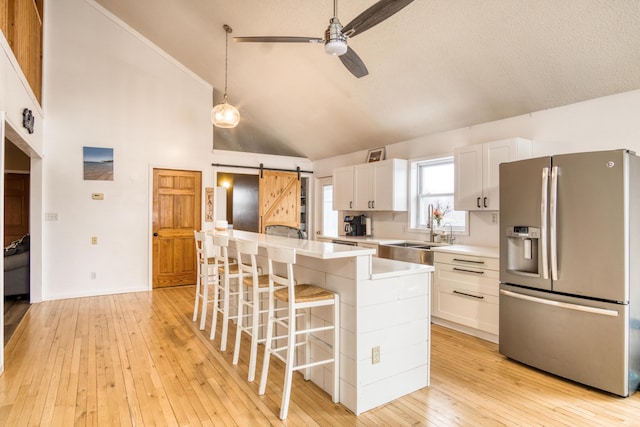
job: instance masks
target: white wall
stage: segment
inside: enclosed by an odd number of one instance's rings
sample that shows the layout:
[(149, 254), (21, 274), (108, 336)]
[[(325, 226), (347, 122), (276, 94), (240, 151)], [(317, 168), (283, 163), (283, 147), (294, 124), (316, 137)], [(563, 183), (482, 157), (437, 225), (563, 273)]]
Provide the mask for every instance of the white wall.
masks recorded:
[[(517, 137), (534, 140), (533, 155), (538, 156), (572, 152), (627, 148), (640, 153), (640, 91), (632, 91), (502, 120), (421, 137), (386, 146), (386, 158), (413, 159), (450, 154), (457, 147)], [(373, 219), (374, 237), (394, 237), (412, 239), (425, 239), (426, 233), (405, 232), (409, 218), (406, 213), (375, 212), (367, 214)], [(493, 246), (498, 246), (498, 224), (491, 224), (491, 213), (470, 213), (470, 236), (458, 236), (458, 243)], [(366, 150), (313, 162), (316, 176), (329, 176), (335, 167), (365, 162)]]
[[(103, 9), (90, 0), (57, 0), (46, 4), (45, 16), (44, 73), (45, 148), (43, 205), (45, 213), (58, 213), (58, 220), (43, 222), (43, 300), (143, 290), (150, 289), (151, 171), (155, 167), (203, 171), (203, 186), (212, 186), (212, 126), (208, 115), (212, 106), (212, 88)], [(83, 146), (114, 148), (114, 181), (83, 181)], [(93, 201), (90, 195), (95, 192), (104, 193), (104, 201)], [(98, 236), (98, 245), (91, 245), (91, 236)], [(91, 280), (91, 272), (96, 272), (96, 280)]]

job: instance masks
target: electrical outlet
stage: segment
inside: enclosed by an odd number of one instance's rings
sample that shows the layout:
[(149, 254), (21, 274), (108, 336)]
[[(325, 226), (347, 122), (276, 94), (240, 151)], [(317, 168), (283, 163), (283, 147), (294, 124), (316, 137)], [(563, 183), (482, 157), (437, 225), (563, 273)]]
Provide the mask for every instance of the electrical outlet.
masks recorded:
[(374, 346), (376, 347), (372, 347), (372, 364), (375, 364), (380, 363), (380, 346)]
[(98, 240), (97, 236), (92, 236), (91, 239), (91, 243), (92, 245), (96, 245), (98, 244)]
[(493, 224), (497, 224), (498, 220), (498, 214), (496, 213), (492, 213), (491, 218), (492, 225)]
[(96, 276), (96, 272), (91, 272), (91, 276), (90, 276), (92, 280), (95, 280), (97, 275)]

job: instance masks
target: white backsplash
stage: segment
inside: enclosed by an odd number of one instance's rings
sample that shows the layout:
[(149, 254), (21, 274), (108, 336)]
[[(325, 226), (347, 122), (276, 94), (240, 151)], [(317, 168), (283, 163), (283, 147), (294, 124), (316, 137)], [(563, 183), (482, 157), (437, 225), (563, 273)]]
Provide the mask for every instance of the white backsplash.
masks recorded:
[[(353, 212), (341, 212), (341, 218), (346, 214), (351, 215), (364, 214), (371, 219), (373, 231), (372, 237), (377, 238), (387, 238), (413, 240), (428, 240), (428, 232), (420, 232), (408, 231), (408, 212)], [(494, 212), (470, 212), (469, 217), (470, 223), (468, 235), (455, 235), (456, 239), (454, 243), (460, 244), (497, 247), (499, 244), (499, 225), (491, 223)]]

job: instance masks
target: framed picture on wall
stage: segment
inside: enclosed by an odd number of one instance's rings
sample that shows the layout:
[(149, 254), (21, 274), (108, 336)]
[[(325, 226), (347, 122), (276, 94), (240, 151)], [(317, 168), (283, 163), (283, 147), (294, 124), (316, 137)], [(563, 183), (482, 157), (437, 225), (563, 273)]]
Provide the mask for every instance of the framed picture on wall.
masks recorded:
[(205, 218), (205, 222), (213, 222), (214, 218), (214, 191), (213, 187), (206, 187), (205, 190), (206, 197)]
[(87, 147), (83, 147), (83, 158), (84, 172), (83, 176), (84, 180), (105, 180), (114, 181), (114, 148)]
[(385, 147), (380, 147), (378, 148), (372, 149), (368, 151), (367, 159), (367, 163), (373, 162), (377, 162), (385, 159)]

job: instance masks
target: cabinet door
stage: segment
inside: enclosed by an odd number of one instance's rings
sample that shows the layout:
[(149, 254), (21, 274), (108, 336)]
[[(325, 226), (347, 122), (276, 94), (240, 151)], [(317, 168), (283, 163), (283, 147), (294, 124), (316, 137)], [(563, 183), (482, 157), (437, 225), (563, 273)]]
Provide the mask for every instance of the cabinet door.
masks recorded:
[(373, 174), (373, 185), (372, 208), (376, 210), (394, 210), (394, 198), (395, 190), (394, 185), (395, 181), (394, 172), (394, 164), (392, 160), (387, 161), (372, 163)]
[(375, 170), (372, 164), (362, 164), (354, 166), (354, 209), (362, 211), (371, 210), (374, 198), (373, 190), (375, 187)]
[(483, 177), (482, 162), (483, 146), (480, 144), (461, 148), (455, 150), (454, 159), (455, 164), (454, 187), (454, 209), (471, 211), (476, 210), (482, 210), (482, 195)]
[(354, 209), (353, 203), (354, 185), (354, 168), (351, 166), (335, 169), (333, 173), (333, 210), (350, 210)]
[(483, 144), (483, 190), (482, 209), (487, 210), (499, 210), (499, 164), (516, 158), (516, 149), (514, 140), (509, 140), (505, 141), (499, 141), (491, 143)]

